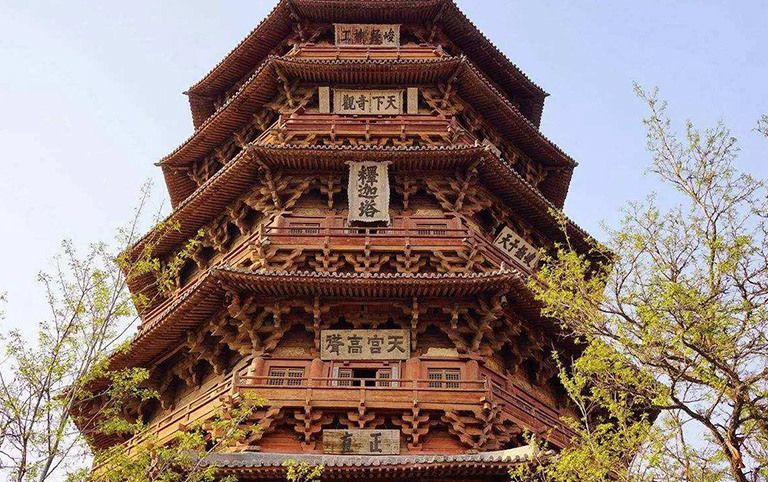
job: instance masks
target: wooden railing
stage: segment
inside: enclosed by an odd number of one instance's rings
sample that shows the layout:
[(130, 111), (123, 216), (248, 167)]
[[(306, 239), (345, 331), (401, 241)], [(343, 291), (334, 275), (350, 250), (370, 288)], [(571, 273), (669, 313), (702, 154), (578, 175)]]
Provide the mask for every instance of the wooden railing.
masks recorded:
[[(237, 392), (239, 372), (233, 372), (228, 375), (218, 382), (209, 387), (200, 394), (159, 419), (152, 422), (140, 436), (134, 437), (122, 444), (123, 451), (129, 455), (140, 445), (149, 441), (157, 445), (163, 445), (172, 441), (177, 434), (184, 431), (196, 423), (202, 423), (216, 416), (219, 411), (239, 396)], [(93, 470), (96, 474), (109, 463), (109, 460), (93, 466)]]
[(489, 391), (492, 399), (504, 405), (504, 410), (517, 420), (519, 425), (531, 428), (543, 436), (548, 437), (555, 444), (562, 447), (567, 446), (574, 433), (569, 427), (564, 426), (557, 411), (556, 411), (534, 397), (515, 386), (509, 391), (495, 384), (491, 384)]
[(539, 400), (516, 387), (508, 391), (485, 380), (373, 379), (351, 378), (282, 378), (244, 375), (240, 371), (230, 374), (198, 396), (152, 423), (142, 437), (135, 437), (122, 446), (129, 453), (148, 439), (160, 445), (172, 441), (175, 435), (193, 425), (210, 420), (221, 409), (247, 393), (266, 399), (268, 406), (303, 409), (308, 401), (313, 408), (330, 409), (356, 409), (362, 402), (368, 408), (384, 410), (410, 410), (416, 403), (423, 410), (471, 410), (490, 402), (496, 402), (520, 425), (543, 435), (560, 447), (566, 447), (573, 433), (569, 428), (563, 427), (557, 412)]
[[(296, 113), (287, 116), (281, 116), (277, 129), (283, 137), (283, 142), (290, 142), (295, 139), (303, 140), (318, 137), (328, 137), (332, 140), (348, 137), (363, 138), (368, 140), (372, 138), (389, 137), (405, 139), (414, 138), (441, 140), (448, 142), (457, 134), (465, 134), (464, 130), (453, 117), (448, 117), (425, 114), (400, 115), (383, 117), (367, 115), (351, 116), (344, 116), (332, 114)], [(467, 137), (467, 142), (475, 140)]]
[(428, 45), (408, 45), (397, 47), (373, 47), (345, 46), (306, 44), (295, 48), (289, 55), (298, 58), (310, 58), (316, 60), (340, 60), (363, 59), (368, 60), (381, 59), (390, 60), (413, 59), (431, 59), (441, 57), (445, 55), (441, 48)]
[[(340, 408), (355, 408), (363, 404), (368, 408), (379, 409), (410, 409), (416, 403), (425, 410), (438, 410), (450, 405), (460, 408), (470, 408), (482, 403), (489, 393), (484, 381), (449, 381), (389, 379), (325, 378), (276, 379), (264, 376), (256, 377), (243, 376), (239, 379), (238, 392), (254, 391), (260, 396), (268, 400), (271, 406), (278, 406), (302, 408), (309, 399), (312, 407), (333, 409)], [(275, 382), (285, 382), (276, 386)]]
[(457, 219), (421, 218), (394, 218), (394, 227), (356, 227), (344, 226), (345, 217), (307, 217), (282, 217), (272, 225), (264, 227), (264, 236), (275, 246), (314, 248), (321, 249), (326, 246), (330, 246), (339, 251), (368, 248), (383, 251), (402, 252), (406, 245), (415, 251), (431, 251), (439, 249), (460, 249), (468, 245), (471, 241), (484, 248), (485, 257), (492, 266), (498, 268), (504, 265), (514, 267), (524, 272), (530, 272), (527, 267), (518, 263), (496, 246), (482, 234), (462, 226)]

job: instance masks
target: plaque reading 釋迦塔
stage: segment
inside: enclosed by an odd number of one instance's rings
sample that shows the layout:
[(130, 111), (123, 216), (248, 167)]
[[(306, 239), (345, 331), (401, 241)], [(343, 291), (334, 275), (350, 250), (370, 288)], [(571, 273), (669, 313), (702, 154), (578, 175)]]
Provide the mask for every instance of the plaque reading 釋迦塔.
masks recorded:
[(335, 40), (337, 46), (357, 46), (380, 47), (398, 47), (400, 44), (400, 25), (382, 24), (335, 24)]
[(321, 335), (321, 360), (407, 360), (410, 356), (410, 333), (406, 330), (322, 330)]
[(323, 450), (326, 454), (349, 455), (398, 455), (400, 452), (400, 430), (368, 430), (364, 429), (334, 430), (323, 430)]
[(388, 175), (388, 162), (355, 162), (349, 161), (348, 201), (349, 208), (348, 221), (359, 222), (389, 222), (390, 185)]
[(403, 98), (404, 90), (356, 90), (334, 89), (334, 113), (342, 115), (399, 115), (403, 113)]
[(508, 255), (523, 265), (530, 269), (534, 269), (537, 265), (540, 258), (540, 253), (538, 249), (526, 241), (509, 227), (505, 226), (494, 241), (494, 245), (505, 251)]

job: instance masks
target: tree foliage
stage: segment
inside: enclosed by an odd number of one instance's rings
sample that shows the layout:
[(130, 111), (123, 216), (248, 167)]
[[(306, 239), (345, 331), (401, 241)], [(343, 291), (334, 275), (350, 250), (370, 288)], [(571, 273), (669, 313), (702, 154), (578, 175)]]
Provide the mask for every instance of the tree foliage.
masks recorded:
[[(161, 294), (171, 288), (172, 280), (195, 247), (201, 233), (174, 255), (160, 260), (155, 253), (157, 244), (170, 231), (179, 229), (178, 225), (156, 218), (149, 236), (139, 237), (152, 187), (149, 182), (142, 190), (141, 198), (130, 223), (118, 232), (116, 242), (111, 245), (103, 243), (91, 245), (83, 255), (70, 242), (65, 241), (49, 272), (39, 274), (39, 279), (45, 291), (49, 314), (38, 326), (34, 335), (18, 329), (0, 333), (4, 355), (0, 380), (0, 473), (17, 482), (57, 480), (138, 481), (150, 480), (204, 482), (212, 479), (215, 467), (199, 463), (207, 453), (227, 446), (242, 437), (240, 422), (251, 414), (260, 402), (245, 396), (224, 415), (205, 426), (196, 426), (178, 436), (172, 444), (159, 445), (143, 421), (125, 417), (127, 403), (148, 400), (159, 395), (148, 386), (149, 371), (143, 368), (110, 369), (110, 355), (129, 346), (129, 332), (138, 325), (140, 312), (154, 303), (146, 293)], [(91, 451), (87, 437), (95, 432), (145, 441), (128, 449), (121, 444), (98, 454)], [(132, 295), (127, 283), (140, 278), (146, 280), (156, 288)], [(104, 468), (92, 475), (89, 462), (94, 459)], [(81, 408), (95, 403), (99, 410), (92, 413)]]
[[(576, 253), (567, 242), (559, 246), (530, 285), (546, 312), (587, 346), (583, 356), (562, 372), (561, 377), (579, 412), (579, 419), (571, 422), (577, 433), (576, 444), (536, 471), (536, 477), (558, 481), (599, 481), (610, 476), (619, 480), (748, 481), (757, 476), (768, 477), (768, 299), (768, 209), (765, 183), (737, 169), (738, 146), (736, 140), (722, 123), (701, 131), (688, 121), (681, 137), (675, 132), (656, 91), (650, 93), (636, 87), (637, 94), (648, 106), (650, 114), (644, 121), (652, 163), (649, 169), (669, 192), (663, 199), (653, 194), (644, 201), (627, 205), (620, 227), (608, 230), (607, 244), (593, 243), (592, 253)], [(660, 415), (654, 425), (650, 414)]]
[[(28, 332), (17, 329), (4, 332), (1, 336), (5, 357), (0, 375), (0, 420), (3, 430), (0, 440), (0, 464), (10, 480), (48, 480), (54, 473), (72, 470), (88, 458), (88, 449), (72, 422), (70, 414), (87, 384), (104, 366), (105, 355), (118, 346), (137, 319), (136, 309), (126, 285), (126, 276), (115, 261), (118, 256), (110, 246), (100, 243), (89, 246), (85, 254), (80, 254), (71, 242), (65, 240), (60, 254), (54, 258), (51, 271), (40, 274), (38, 278), (44, 289), (49, 312), (48, 317), (39, 323), (34, 338)], [(135, 242), (142, 213), (149, 198), (150, 186), (143, 188), (141, 199), (132, 222), (118, 233), (118, 241), (123, 247)], [(18, 326), (31, 325), (19, 321)]]
[(318, 482), (320, 479), (324, 470), (324, 465), (312, 465), (306, 462), (300, 462), (290, 459), (283, 462), (282, 466), (286, 467), (286, 480), (289, 482)]

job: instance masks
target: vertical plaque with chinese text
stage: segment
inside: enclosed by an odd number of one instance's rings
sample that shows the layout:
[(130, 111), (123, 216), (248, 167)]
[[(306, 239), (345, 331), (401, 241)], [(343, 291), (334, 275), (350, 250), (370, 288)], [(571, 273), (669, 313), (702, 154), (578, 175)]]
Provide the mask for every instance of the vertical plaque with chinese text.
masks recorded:
[(347, 162), (350, 167), (348, 187), (349, 211), (348, 220), (364, 222), (389, 222), (390, 185), (388, 175), (388, 162)]

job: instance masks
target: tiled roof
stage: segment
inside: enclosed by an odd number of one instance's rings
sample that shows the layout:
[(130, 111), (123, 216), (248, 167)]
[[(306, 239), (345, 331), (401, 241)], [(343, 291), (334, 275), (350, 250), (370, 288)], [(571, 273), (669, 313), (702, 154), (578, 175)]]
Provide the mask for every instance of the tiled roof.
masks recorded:
[[(211, 97), (219, 95), (245, 76), (268, 56), (273, 49), (290, 34), (293, 14), (317, 22), (370, 22), (374, 21), (395, 22), (428, 23), (442, 12), (440, 23), (452, 41), (471, 56), (504, 91), (510, 94), (521, 93), (534, 101), (533, 108), (529, 115), (534, 124), (539, 125), (544, 101), (547, 94), (503, 54), (464, 14), (452, 0), (368, 0), (353, 2), (345, 0), (281, 0), (265, 19), (253, 30), (218, 64), (189, 90), (194, 123), (198, 127), (212, 112)], [(381, 7), (386, 2), (386, 8)]]
[[(313, 82), (370, 83), (376, 81), (388, 83), (418, 83), (427, 79), (431, 82), (458, 74), (460, 95), (476, 108), (480, 114), (496, 125), (501, 134), (506, 137), (535, 161), (551, 167), (574, 167), (576, 162), (544, 135), (514, 105), (504, 98), (489, 80), (467, 60), (460, 57), (450, 57), (433, 60), (318, 60), (270, 57), (240, 89), (223, 105), (187, 140), (158, 163), (164, 167), (185, 166), (208, 155), (219, 145), (228, 139), (234, 131), (243, 127), (252, 119), (252, 113), (261, 108), (270, 100), (278, 85), (276, 69), (280, 70), (290, 78), (294, 77)], [(559, 186), (556, 193), (549, 195), (561, 207), (567, 191), (567, 181), (565, 186)], [(171, 191), (175, 203), (180, 201)], [(176, 182), (170, 179), (169, 188)]]
[(178, 341), (182, 335), (223, 309), (225, 292), (223, 284), (265, 296), (280, 295), (297, 295), (318, 293), (329, 296), (394, 298), (420, 296), (471, 296), (486, 290), (493, 290), (514, 286), (520, 290), (525, 290), (525, 279), (523, 274), (511, 267), (484, 273), (456, 274), (411, 274), (325, 273), (294, 271), (271, 272), (262, 270), (257, 271), (221, 266), (208, 271), (197, 281), (182, 291), (177, 297), (156, 308), (131, 341), (128, 350), (116, 352), (111, 358), (110, 367), (114, 369), (130, 365), (139, 366), (151, 360), (168, 346)]
[(326, 468), (347, 467), (374, 467), (424, 465), (467, 463), (493, 463), (516, 464), (530, 461), (532, 452), (529, 446), (514, 449), (470, 454), (423, 454), (379, 456), (349, 455), (303, 454), (259, 453), (222, 453), (210, 455), (204, 459), (203, 465), (232, 468), (281, 467), (285, 461), (305, 462), (312, 465), (322, 465)]

